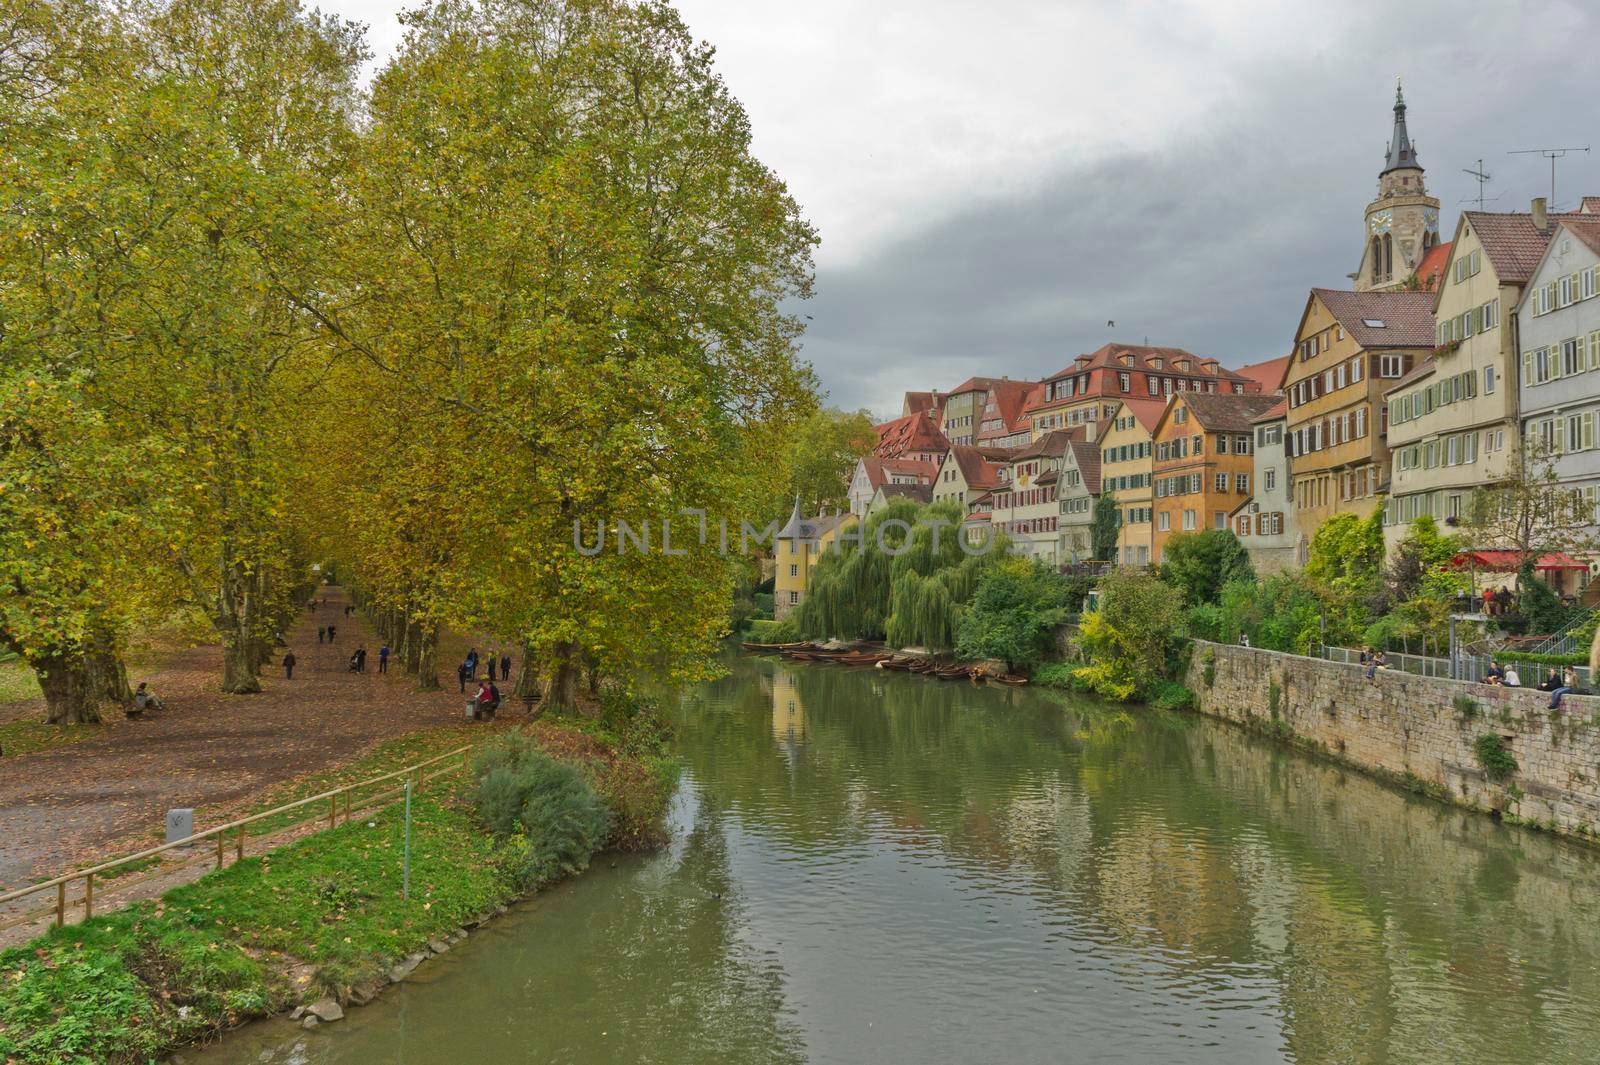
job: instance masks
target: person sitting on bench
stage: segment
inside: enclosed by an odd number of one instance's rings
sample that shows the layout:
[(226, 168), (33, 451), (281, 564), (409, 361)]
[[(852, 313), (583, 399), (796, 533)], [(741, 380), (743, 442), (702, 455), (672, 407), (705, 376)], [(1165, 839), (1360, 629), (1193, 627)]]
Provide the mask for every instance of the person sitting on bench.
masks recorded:
[(473, 715), (475, 719), (492, 718), (500, 703), (500, 696), (494, 685), (485, 680), (480, 682), (479, 688), (473, 699)]

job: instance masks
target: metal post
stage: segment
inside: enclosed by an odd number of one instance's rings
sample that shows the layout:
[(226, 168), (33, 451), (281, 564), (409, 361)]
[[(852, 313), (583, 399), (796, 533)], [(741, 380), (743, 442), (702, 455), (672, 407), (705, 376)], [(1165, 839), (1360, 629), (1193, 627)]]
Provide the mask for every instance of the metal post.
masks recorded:
[(412, 782), (408, 777), (405, 787), (405, 813), (403, 859), (403, 900), (409, 901), (409, 881), (411, 838), (411, 808)]

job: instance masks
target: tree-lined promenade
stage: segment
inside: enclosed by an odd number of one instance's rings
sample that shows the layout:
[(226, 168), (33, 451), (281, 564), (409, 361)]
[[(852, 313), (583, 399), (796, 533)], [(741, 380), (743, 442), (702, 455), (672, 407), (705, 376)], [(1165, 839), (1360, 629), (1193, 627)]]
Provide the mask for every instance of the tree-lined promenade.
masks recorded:
[(692, 507), (733, 523), (767, 508), (784, 435), (815, 410), (815, 380), (794, 352), (800, 325), (784, 301), (809, 294), (814, 235), (780, 181), (750, 154), (748, 121), (670, 7), (599, 0), (427, 5), (408, 15), (406, 39), (364, 90), (359, 71), (369, 55), (359, 27), (282, 0), (192, 0), (112, 6), (88, 0), (0, 1), (0, 644), (21, 654), (39, 676), (52, 722), (92, 721), (129, 697), (123, 657), (130, 633), (180, 618), (202, 618), (223, 645), (222, 690), (256, 692), (278, 633), (294, 624), (314, 590), (313, 560), (337, 564), (423, 688), (437, 685), (440, 630), (482, 631), (515, 645), (554, 705), (571, 704), (580, 681), (647, 668), (676, 677), (698, 673), (723, 629), (737, 565), (692, 542), (684, 557), (573, 551), (573, 523), (659, 522)]

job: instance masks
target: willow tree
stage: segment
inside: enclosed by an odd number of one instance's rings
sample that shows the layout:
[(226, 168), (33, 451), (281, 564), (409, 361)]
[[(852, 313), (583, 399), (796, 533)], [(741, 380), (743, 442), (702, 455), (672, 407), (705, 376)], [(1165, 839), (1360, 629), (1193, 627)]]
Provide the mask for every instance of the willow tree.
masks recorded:
[[(787, 427), (814, 408), (814, 379), (795, 355), (799, 324), (786, 301), (810, 294), (812, 233), (782, 183), (750, 153), (748, 121), (712, 69), (710, 49), (694, 42), (674, 12), (657, 4), (537, 1), (517, 4), (434, 4), (409, 15), (406, 40), (373, 83), (369, 121), (344, 187), (355, 224), (340, 236), (341, 274), (332, 285), (300, 292), (301, 303), (368, 373), (372, 387), (395, 391), (420, 426), (451, 418), (449, 500), (418, 496), (416, 522), (445, 505), (464, 515), (439, 562), (450, 624), (516, 639), (546, 668), (551, 702), (571, 704), (582, 670), (625, 674), (648, 668), (683, 677), (702, 671), (725, 626), (731, 571), (722, 556), (719, 529), (753, 517), (765, 495), (768, 458)], [(650, 531), (649, 549), (617, 548), (622, 525)], [(574, 541), (594, 542), (596, 529), (609, 532), (604, 550), (586, 554)]]
[(892, 572), (896, 554), (904, 547), (923, 509), (910, 499), (894, 499), (847, 535), (839, 537), (819, 559), (809, 577), (806, 595), (793, 615), (798, 632), (810, 639), (884, 639), (891, 610)]
[(962, 547), (960, 524), (964, 514), (960, 505), (947, 501), (930, 505), (921, 512), (904, 552), (896, 557), (891, 568), (891, 603), (884, 635), (890, 644), (901, 647), (917, 646), (943, 652), (955, 648), (963, 611), (976, 590), (985, 571), (1010, 550), (1004, 537), (991, 538), (978, 553)]

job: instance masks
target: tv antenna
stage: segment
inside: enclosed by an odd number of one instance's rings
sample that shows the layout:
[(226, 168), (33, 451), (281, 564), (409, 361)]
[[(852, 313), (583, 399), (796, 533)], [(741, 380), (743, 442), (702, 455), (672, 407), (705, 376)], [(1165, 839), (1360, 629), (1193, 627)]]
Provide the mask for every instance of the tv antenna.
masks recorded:
[(1576, 147), (1547, 148), (1511, 151), (1507, 154), (1537, 154), (1549, 159), (1551, 166), (1551, 189), (1548, 207), (1552, 211), (1556, 211), (1556, 161), (1564, 156), (1569, 152), (1580, 151), (1586, 153), (1590, 151), (1589, 146)]
[(1478, 184), (1478, 193), (1476, 200), (1479, 211), (1483, 211), (1485, 206), (1484, 188), (1486, 183), (1491, 180), (1491, 175), (1484, 170), (1482, 158), (1477, 161), (1477, 169), (1464, 169), (1464, 172), (1475, 178)]

